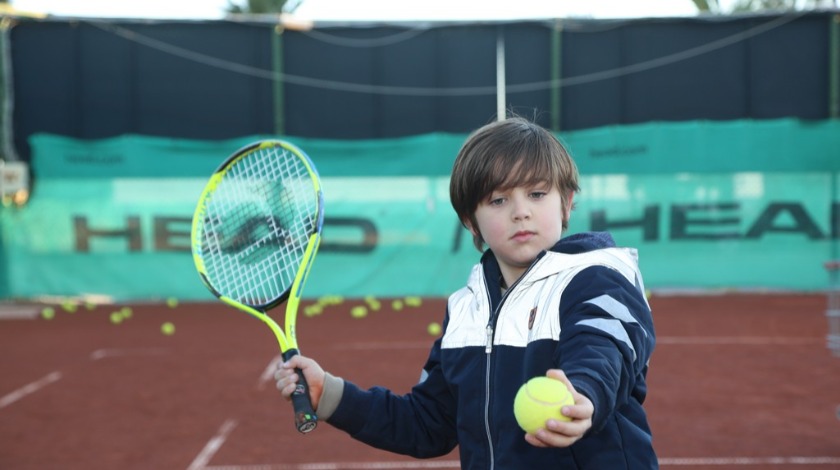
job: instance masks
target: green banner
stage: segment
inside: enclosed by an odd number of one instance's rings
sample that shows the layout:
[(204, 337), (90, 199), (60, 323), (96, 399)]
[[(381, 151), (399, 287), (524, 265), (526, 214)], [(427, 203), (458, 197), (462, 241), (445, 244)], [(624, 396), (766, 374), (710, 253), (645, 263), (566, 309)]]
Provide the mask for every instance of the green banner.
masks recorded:
[[(606, 127), (562, 133), (557, 135), (568, 144), (582, 174), (641, 174), (686, 173), (840, 171), (840, 121), (832, 120), (806, 122), (789, 119), (749, 121), (654, 123)], [(181, 140), (130, 135), (94, 141), (86, 141), (46, 134), (37, 134), (30, 139), (33, 150), (33, 171), (41, 178), (183, 177), (208, 175), (233, 151), (253, 141), (274, 136), (253, 136), (221, 141)], [(448, 176), (455, 157), (467, 134), (436, 134), (395, 139), (344, 141), (281, 137), (302, 148), (314, 160), (322, 176)]]
[[(690, 153), (679, 141), (702, 142), (709, 137), (709, 123), (661, 124), (589, 131), (567, 138), (583, 173), (569, 232), (610, 230), (620, 245), (637, 247), (647, 287), (657, 289), (742, 289), (821, 290), (828, 282), (821, 263), (837, 256), (840, 209), (837, 133), (824, 131), (837, 123), (808, 124), (785, 122), (720, 124), (713, 134), (720, 138), (731, 131), (729, 144), (707, 143)], [(6, 208), (0, 211), (0, 230), (2, 270), (0, 292), (3, 297), (106, 295), (118, 300), (210, 299), (194, 270), (189, 250), (190, 221), (198, 196), (213, 169), (232, 151), (251, 140), (199, 143), (135, 137), (90, 143), (45, 135), (34, 138), (36, 183), (29, 204), (21, 209)], [(297, 142), (310, 154), (322, 174), (327, 208), (322, 245), (304, 294), (305, 298), (333, 294), (350, 297), (418, 295), (443, 297), (463, 285), (470, 267), (480, 258), (468, 234), (459, 224), (448, 200), (448, 168), (464, 137), (434, 135), (384, 142)], [(645, 145), (657, 153), (641, 157), (618, 153), (585, 155), (598, 133), (622, 135), (623, 142), (651, 140)], [(775, 159), (790, 148), (768, 149), (768, 127), (783, 135), (799, 135), (801, 168), (791, 170), (794, 161)], [(667, 145), (653, 142), (666, 137), (675, 141)], [(585, 169), (604, 164), (598, 173)], [(626, 162), (606, 165), (607, 158)], [(108, 145), (115, 145), (106, 159)]]

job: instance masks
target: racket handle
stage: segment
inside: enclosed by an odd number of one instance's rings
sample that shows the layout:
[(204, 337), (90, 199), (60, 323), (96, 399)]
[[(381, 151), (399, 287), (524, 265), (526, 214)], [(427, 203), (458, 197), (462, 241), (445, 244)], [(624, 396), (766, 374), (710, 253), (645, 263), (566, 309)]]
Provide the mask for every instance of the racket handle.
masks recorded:
[[(302, 433), (308, 433), (316, 428), (318, 419), (315, 413), (311, 402), (308, 385), (304, 375), (300, 369), (296, 367), (295, 372), (298, 376), (298, 382), (295, 391), (292, 393), (291, 398), (294, 410), (295, 421), (295, 425), (298, 431)], [(291, 349), (283, 353), (283, 360), (288, 361), (300, 352), (296, 349)]]

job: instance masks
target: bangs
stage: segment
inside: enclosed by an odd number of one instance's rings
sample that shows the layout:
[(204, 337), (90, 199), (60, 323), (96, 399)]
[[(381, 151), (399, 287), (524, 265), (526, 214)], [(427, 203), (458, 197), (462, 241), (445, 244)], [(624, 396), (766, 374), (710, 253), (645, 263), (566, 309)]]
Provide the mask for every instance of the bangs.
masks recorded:
[(557, 175), (554, 175), (554, 169), (547, 161), (527, 162), (525, 158), (517, 160), (513, 168), (507, 165), (497, 165), (492, 170), (489, 176), (490, 186), (489, 194), (493, 189), (502, 190), (508, 190), (515, 187), (529, 187), (541, 184), (546, 184), (551, 185), (553, 181), (558, 181)]
[(500, 153), (490, 159), (493, 163), (488, 169), (483, 178), (477, 180), (483, 182), (478, 189), (479, 200), (489, 197), (492, 192), (498, 190), (504, 191), (516, 187), (532, 187), (540, 185), (547, 185), (558, 189), (562, 188), (562, 175), (554, 157), (547, 151), (538, 151), (541, 149), (517, 149), (520, 153)]

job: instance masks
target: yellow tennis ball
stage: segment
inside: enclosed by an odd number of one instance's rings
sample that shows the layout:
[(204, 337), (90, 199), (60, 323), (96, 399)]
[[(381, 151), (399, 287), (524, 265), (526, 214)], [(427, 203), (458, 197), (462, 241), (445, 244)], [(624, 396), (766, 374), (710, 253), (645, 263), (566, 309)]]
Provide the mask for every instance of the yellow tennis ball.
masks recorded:
[(368, 312), (366, 307), (364, 306), (356, 306), (351, 309), (351, 316), (354, 318), (362, 318), (366, 316)]
[(173, 335), (175, 332), (175, 325), (170, 322), (164, 322), (161, 326), (161, 332), (165, 335)]
[(323, 305), (338, 305), (344, 302), (343, 296), (333, 295), (327, 295), (319, 298), (317, 302)]
[(420, 297), (414, 296), (408, 296), (404, 298), (404, 302), (406, 306), (413, 307), (418, 307), (422, 305), (422, 300)]
[(380, 310), (381, 306), (381, 304), (379, 300), (372, 296), (366, 296), (364, 300), (372, 311), (376, 311)]
[(118, 311), (116, 312), (112, 312), (110, 315), (110, 322), (114, 324), (119, 324), (123, 321), (124, 317), (123, 318), (122, 312)]
[(319, 303), (317, 304), (308, 305), (308, 306), (304, 308), (304, 312), (305, 316), (310, 317), (323, 313), (323, 305)]
[(55, 314), (55, 312), (54, 308), (50, 307), (44, 307), (41, 312), (41, 316), (45, 319), (49, 320), (54, 318)]
[(571, 421), (571, 418), (564, 416), (561, 411), (563, 405), (574, 405), (574, 399), (565, 384), (559, 380), (542, 376), (533, 378), (521, 386), (514, 399), (514, 414), (518, 424), (526, 432), (532, 434), (541, 428), (545, 428), (546, 421), (552, 419), (563, 421)]
[(396, 300), (392, 301), (392, 309), (396, 311), (402, 310), (404, 304), (403, 303), (401, 300)]
[(427, 327), (427, 331), (430, 335), (435, 336), (437, 336), (441, 334), (442, 328), (440, 324), (436, 322), (431, 322)]
[(172, 297), (168, 298), (167, 297), (166, 304), (167, 306), (171, 308), (173, 308), (177, 307), (179, 302), (178, 301), (176, 298)]

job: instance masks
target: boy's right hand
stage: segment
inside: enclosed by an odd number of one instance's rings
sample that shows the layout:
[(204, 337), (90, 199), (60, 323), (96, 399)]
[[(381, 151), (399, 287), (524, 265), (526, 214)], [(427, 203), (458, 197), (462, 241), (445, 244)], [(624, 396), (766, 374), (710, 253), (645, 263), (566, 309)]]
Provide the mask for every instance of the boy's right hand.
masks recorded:
[(313, 408), (317, 411), (321, 396), (322, 396), (326, 372), (314, 360), (304, 356), (296, 355), (288, 361), (279, 363), (275, 372), (274, 376), (278, 390), (280, 390), (282, 395), (287, 401), (291, 401), (291, 396), (294, 391), (299, 378), (294, 369), (299, 368), (304, 375), (309, 387), (311, 401)]

